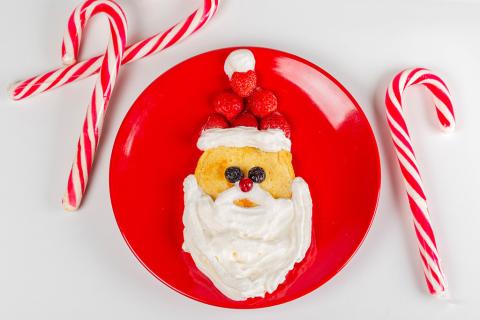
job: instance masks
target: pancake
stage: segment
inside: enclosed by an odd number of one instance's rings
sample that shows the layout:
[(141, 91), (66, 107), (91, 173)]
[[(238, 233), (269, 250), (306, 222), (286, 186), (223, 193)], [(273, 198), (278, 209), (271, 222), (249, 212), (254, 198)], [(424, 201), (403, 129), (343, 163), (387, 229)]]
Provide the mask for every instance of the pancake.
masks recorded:
[(247, 178), (248, 172), (252, 167), (262, 167), (266, 174), (266, 179), (259, 185), (265, 190), (271, 194), (274, 198), (291, 198), (291, 185), (295, 176), (292, 164), (292, 154), (288, 151), (270, 152), (266, 152), (254, 147), (219, 147), (205, 150), (199, 159), (195, 172), (195, 176), (198, 184), (205, 193), (209, 195), (214, 199), (222, 192), (234, 185), (225, 179), (225, 169), (231, 166), (239, 167)]

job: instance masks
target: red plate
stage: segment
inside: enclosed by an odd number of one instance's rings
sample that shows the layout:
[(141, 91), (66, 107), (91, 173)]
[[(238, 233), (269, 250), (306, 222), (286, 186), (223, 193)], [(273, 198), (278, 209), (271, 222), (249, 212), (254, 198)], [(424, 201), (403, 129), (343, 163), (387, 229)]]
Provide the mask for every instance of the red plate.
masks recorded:
[(380, 169), (377, 145), (370, 126), (359, 105), (343, 86), (324, 70), (303, 59), (287, 53), (265, 48), (251, 48), (257, 61), (256, 68), (260, 85), (275, 92), (279, 101), (279, 109), (292, 125), (292, 144), (293, 164), (296, 174), (308, 181), (313, 201), (313, 229), (312, 244), (304, 260), (289, 273), (286, 280), (273, 294), (240, 302), (232, 301), (219, 292), (196, 267), (189, 254), (182, 251), (183, 178), (194, 172), (200, 153), (196, 146), (199, 130), (213, 109), (209, 103), (214, 94), (229, 87), (223, 69), (225, 57), (235, 48), (227, 48), (198, 55), (174, 67), (155, 80), (138, 98), (126, 116), (116, 138), (112, 154), (110, 169), (110, 189), (112, 205), (119, 228), (131, 250), (151, 273), (170, 287), (189, 297), (208, 304), (232, 308), (257, 308), (275, 305), (295, 299), (317, 288), (334, 276), (348, 261), (362, 242), (373, 219), (380, 187)]

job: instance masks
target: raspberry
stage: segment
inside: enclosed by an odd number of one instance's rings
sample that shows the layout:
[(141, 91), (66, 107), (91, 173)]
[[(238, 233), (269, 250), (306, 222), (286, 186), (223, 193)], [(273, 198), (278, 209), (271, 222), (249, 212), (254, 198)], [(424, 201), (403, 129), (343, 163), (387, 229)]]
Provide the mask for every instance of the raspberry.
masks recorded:
[(272, 113), (277, 110), (277, 103), (278, 105), (277, 99), (273, 92), (263, 89), (259, 88), (252, 93), (252, 95), (248, 98), (247, 105), (248, 109), (256, 116), (262, 118)]
[(285, 134), (287, 138), (290, 138), (291, 132), (290, 126), (289, 125), (287, 121), (284, 117), (283, 115), (278, 112), (275, 112), (262, 119), (260, 125), (260, 129), (264, 130), (267, 129), (281, 129)]
[(232, 122), (232, 126), (236, 127), (237, 126), (255, 127), (256, 129), (258, 126), (257, 119), (252, 114), (248, 112), (244, 112), (235, 118)]
[(254, 90), (256, 86), (257, 79), (255, 71), (251, 70), (245, 72), (234, 72), (230, 80), (230, 85), (233, 91), (241, 97), (246, 97), (250, 95)]
[(230, 121), (231, 120), (241, 113), (244, 108), (242, 99), (238, 96), (231, 92), (223, 92), (214, 97), (213, 103), (215, 112), (219, 113), (225, 117)]
[(222, 115), (214, 113), (209, 116), (207, 120), (202, 129), (203, 130), (211, 129), (216, 128), (228, 128), (229, 126), (228, 122), (226, 120)]
[(239, 182), (239, 186), (241, 190), (241, 191), (246, 192), (250, 191), (252, 189), (253, 185), (253, 181), (249, 178), (244, 178)]

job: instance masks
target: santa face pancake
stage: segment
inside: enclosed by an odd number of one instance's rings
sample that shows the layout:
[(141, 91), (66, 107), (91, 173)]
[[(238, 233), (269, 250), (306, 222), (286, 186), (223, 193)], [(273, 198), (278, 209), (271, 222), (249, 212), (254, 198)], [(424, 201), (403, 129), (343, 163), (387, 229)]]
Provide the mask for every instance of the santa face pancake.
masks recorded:
[[(215, 199), (220, 193), (233, 186), (239, 180), (234, 177), (240, 178), (247, 177), (251, 174), (254, 182), (261, 183), (262, 188), (267, 191), (275, 198), (291, 198), (290, 186), (295, 175), (291, 162), (292, 158), (290, 151), (290, 140), (286, 138), (283, 132), (277, 129), (263, 130), (261, 131), (251, 127), (236, 127), (225, 129), (211, 129), (204, 131), (198, 142), (199, 148), (204, 151), (198, 162), (195, 172), (195, 176), (199, 185), (205, 193)], [(255, 173), (251, 168), (257, 168)], [(235, 170), (239, 172), (235, 177)]]
[[(233, 88), (241, 88), (241, 92), (252, 91), (247, 97), (248, 111), (244, 111), (237, 99), (218, 99), (214, 102), (216, 114), (209, 119), (196, 144), (203, 153), (198, 162), (194, 175), (187, 176), (184, 181), (184, 250), (190, 253), (198, 269), (205, 274), (222, 293), (233, 300), (244, 300), (255, 297), (261, 297), (276, 290), (296, 263), (302, 261), (311, 243), (312, 201), (307, 183), (301, 177), (295, 177), (290, 150), (290, 129), (285, 119), (277, 112), (276, 99), (270, 91), (250, 88), (252, 76), (249, 66), (254, 66), (253, 55), (249, 50), (238, 50), (231, 54), (233, 61), (226, 61), (227, 74)], [(228, 121), (234, 126), (228, 128)], [(243, 73), (251, 73), (244, 78)]]

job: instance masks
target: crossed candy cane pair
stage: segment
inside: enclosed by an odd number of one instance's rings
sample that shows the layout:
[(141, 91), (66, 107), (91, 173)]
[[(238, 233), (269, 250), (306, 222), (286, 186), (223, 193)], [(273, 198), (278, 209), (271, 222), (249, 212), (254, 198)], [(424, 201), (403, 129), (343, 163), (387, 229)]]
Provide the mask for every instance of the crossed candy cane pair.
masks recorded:
[[(41, 93), (90, 76), (99, 73), (99, 77), (96, 81), (78, 143), (76, 154), (68, 179), (67, 189), (62, 201), (65, 210), (75, 210), (79, 207), (86, 188), (103, 125), (105, 114), (118, 74), (120, 65), (128, 63), (151, 55), (161, 51), (183, 40), (204, 26), (215, 14), (219, 4), (219, 0), (203, 0), (203, 6), (195, 11), (182, 21), (165, 31), (126, 47), (127, 21), (124, 13), (120, 6), (112, 0), (87, 0), (75, 9), (69, 18), (67, 27), (62, 44), (62, 59), (66, 66), (20, 82), (12, 87), (10, 93), (12, 99), (19, 100)], [(77, 62), (82, 33), (90, 18), (101, 13), (106, 15), (109, 21), (110, 35), (108, 46), (104, 55), (95, 57), (81, 62)]]

